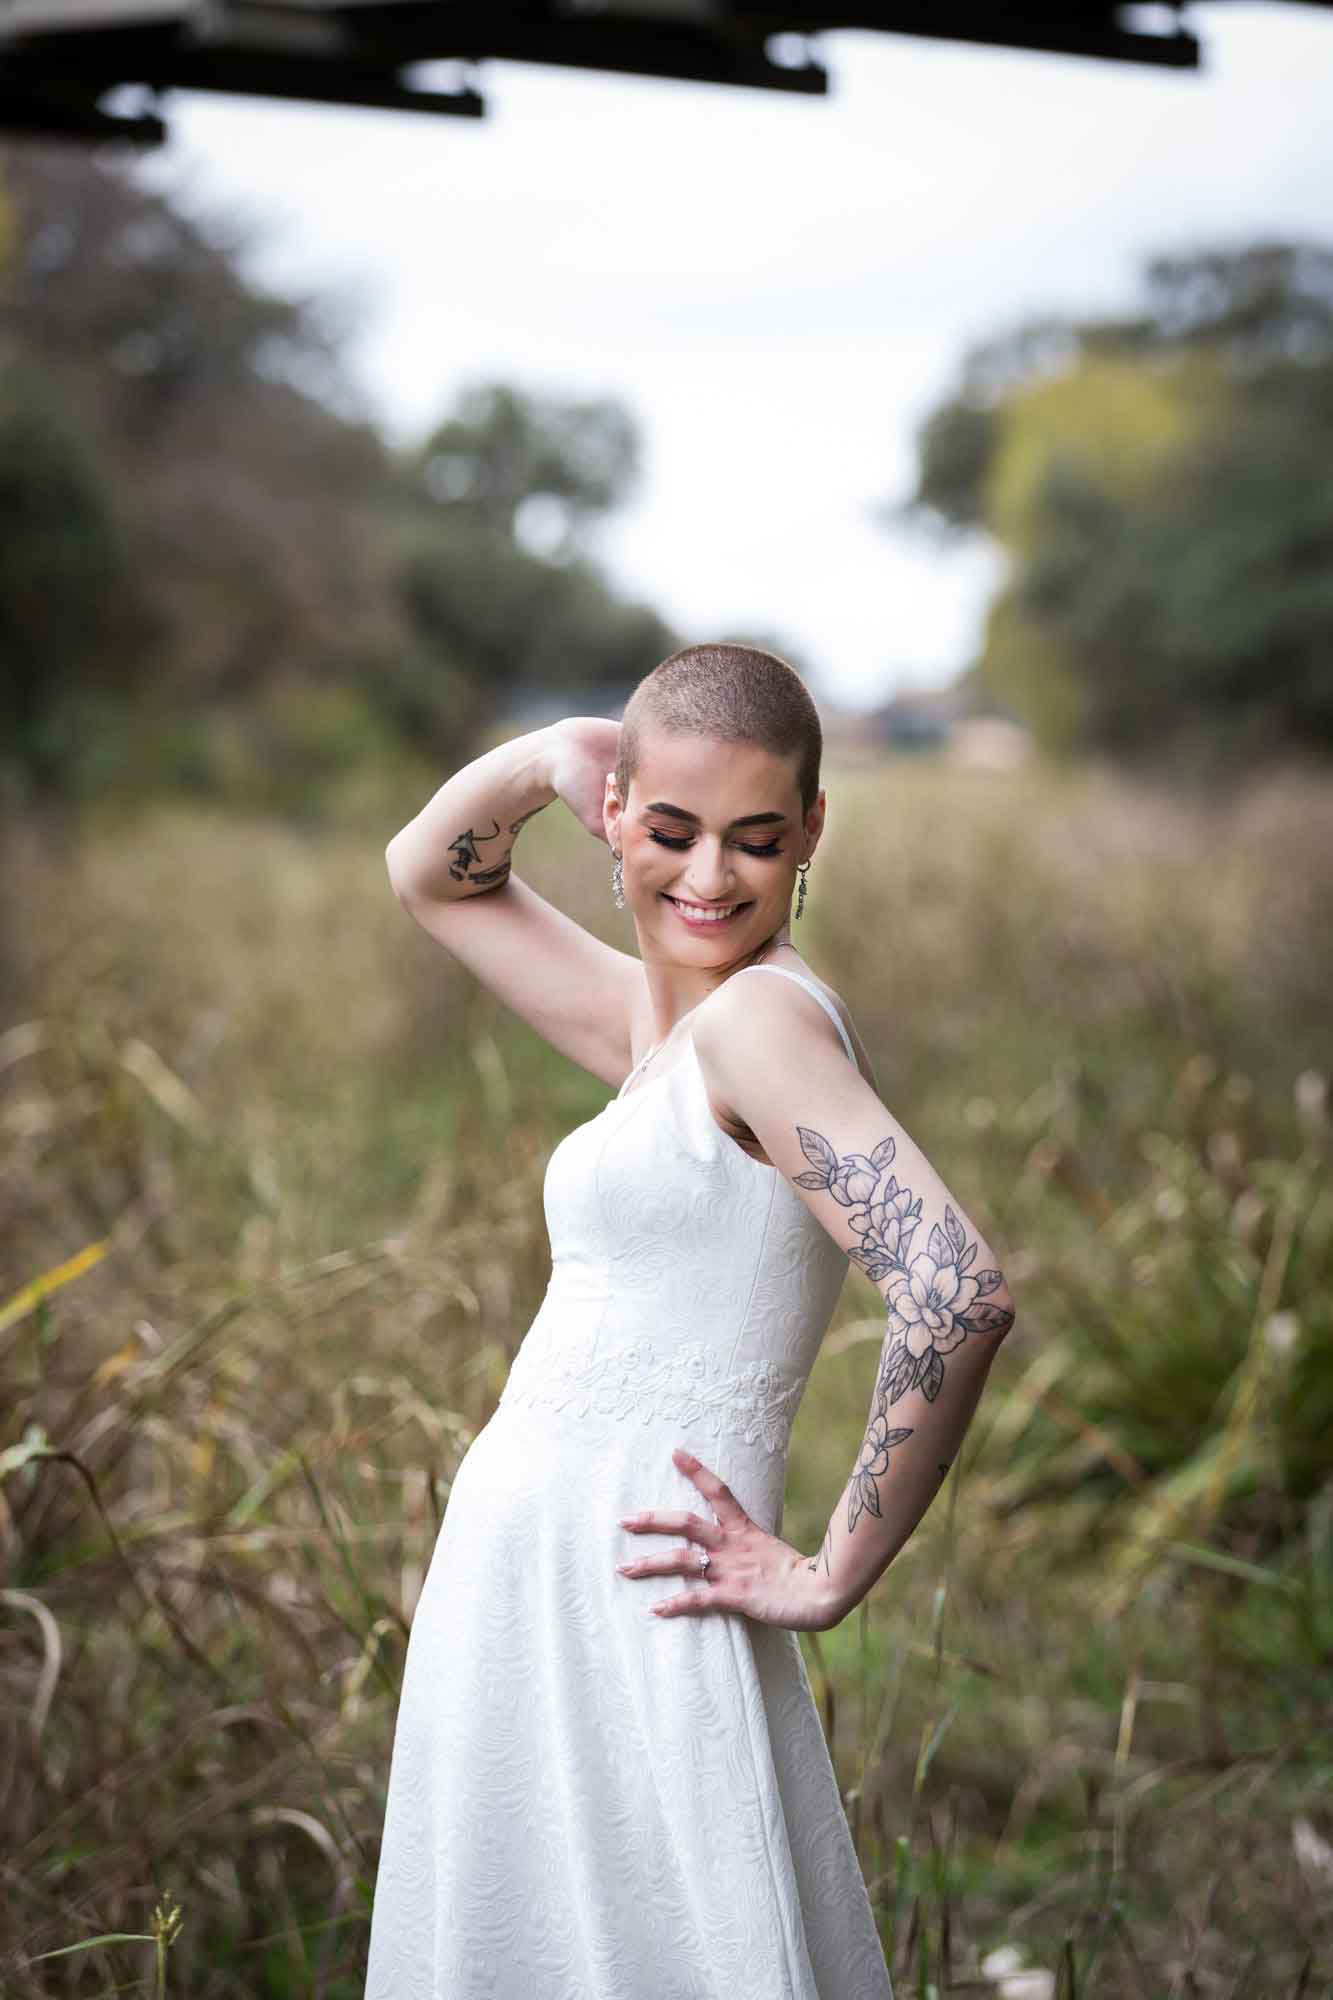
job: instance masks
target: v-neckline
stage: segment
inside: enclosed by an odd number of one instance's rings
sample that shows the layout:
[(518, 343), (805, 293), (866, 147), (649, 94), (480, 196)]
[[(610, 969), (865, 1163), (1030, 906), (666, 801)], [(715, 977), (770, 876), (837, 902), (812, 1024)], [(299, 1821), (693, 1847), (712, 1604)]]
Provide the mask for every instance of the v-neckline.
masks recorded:
[[(712, 998), (714, 993), (720, 990), (720, 987), (713, 989), (712, 993), (707, 994), (679, 1017), (666, 1036), (641, 1058), (637, 1064), (633, 1066), (611, 1102), (621, 1102), (637, 1093), (633, 1091), (625, 1092), (625, 1086), (655, 1055), (660, 1054), (680, 1028), (681, 1024), (687, 1020), (703, 1006), (706, 1000)], [(765, 961), (756, 966), (740, 967), (737, 971), (743, 971), (753, 969), (763, 969), (767, 962)], [(670, 1070), (662, 1074), (671, 1074)], [(754, 1164), (765, 1164), (760, 1161)], [(677, 1065), (672, 1065), (673, 1070)], [(654, 1082), (660, 1079), (654, 1078)]]
[[(635, 1091), (609, 1099), (599, 1117), (627, 1102), (637, 1095), (667, 1081), (690, 1062), (694, 1063), (699, 1082), (704, 1089), (707, 1105), (706, 1084), (692, 1035), (686, 1035), (686, 1053), (675, 1063)], [(721, 1136), (730, 1142), (730, 1148), (752, 1168), (764, 1173), (775, 1175), (781, 1182), (783, 1173), (773, 1162), (758, 1159), (746, 1152), (733, 1135), (720, 1125), (709, 1107), (709, 1114), (713, 1124)]]
[[(625, 1087), (652, 1059), (663, 1051), (686, 1021), (705, 1003), (702, 999), (679, 1017), (666, 1036), (649, 1050), (629, 1072), (612, 1102), (622, 1102), (637, 1093), (633, 1090), (626, 1091)], [(673, 1065), (662, 1075), (670, 1075), (677, 1065)], [(661, 1079), (653, 1077), (653, 1082)], [(706, 994), (705, 999), (712, 997)]]
[[(682, 1056), (678, 1061), (656, 1075), (649, 1078), (632, 1090), (618, 1092), (609, 1102), (613, 1104), (627, 1102), (640, 1092), (651, 1088), (674, 1074), (687, 1058)], [(692, 1050), (692, 1039), (687, 1039)]]

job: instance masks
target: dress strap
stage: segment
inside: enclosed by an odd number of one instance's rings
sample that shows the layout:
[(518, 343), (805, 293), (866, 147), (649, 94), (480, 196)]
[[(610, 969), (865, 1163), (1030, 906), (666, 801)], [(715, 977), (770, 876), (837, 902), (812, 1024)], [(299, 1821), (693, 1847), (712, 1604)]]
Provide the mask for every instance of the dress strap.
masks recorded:
[(795, 981), (812, 995), (832, 1020), (842, 1040), (849, 1058), (858, 1069), (857, 1059), (850, 1038), (844, 1025), (832, 1003), (814, 983), (801, 975), (782, 967), (766, 965), (757, 965), (740, 969), (744, 971), (772, 973)]

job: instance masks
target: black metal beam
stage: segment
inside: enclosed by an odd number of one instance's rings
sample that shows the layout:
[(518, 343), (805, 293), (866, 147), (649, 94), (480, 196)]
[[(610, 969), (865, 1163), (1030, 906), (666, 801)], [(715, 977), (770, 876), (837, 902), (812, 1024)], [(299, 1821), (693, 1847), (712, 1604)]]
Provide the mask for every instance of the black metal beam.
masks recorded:
[(671, 21), (614, 13), (577, 15), (529, 0), (528, 5), (439, 5), (438, 0), (401, 0), (360, 10), (351, 4), (338, 10), (337, 22), (359, 51), (404, 62), (456, 58), (479, 61), (497, 59), (815, 95), (827, 94), (829, 72), (812, 58), (794, 66), (774, 62), (767, 52), (767, 40), (792, 24), (752, 18), (748, 8), (693, 21)]
[(126, 143), (143, 149), (164, 145), (169, 134), (163, 118), (147, 111), (133, 116), (104, 112), (94, 98), (28, 85), (17, 91), (0, 81), (0, 130), (19, 136)]
[(979, 4), (930, 6), (918, 0), (891, 0), (891, 4), (849, 5), (833, 0), (808, 0), (796, 21), (789, 10), (770, 32), (790, 31), (815, 33), (838, 29), (853, 29), (1154, 66), (1195, 69), (1201, 64), (1198, 37), (1178, 27), (1168, 35), (1131, 30), (1121, 24), (1122, 7), (1112, 6), (1096, 9), (1027, 7), (1016, 9), (992, 9)]
[(227, 0), (207, 11), (182, 3), (179, 17), (134, 17), (128, 0), (126, 24), (6, 31), (0, 3), (0, 129), (153, 144), (165, 137), (161, 118), (122, 116), (102, 110), (99, 100), (119, 85), (143, 84), (158, 92), (177, 88), (478, 118), (485, 106), (476, 89), (427, 90), (405, 80), (409, 66), (437, 61), (518, 61), (550, 66), (822, 96), (830, 88), (827, 70), (810, 56), (785, 64), (768, 53), (773, 38), (855, 30), (1177, 68), (1199, 67), (1199, 42), (1187, 31), (1146, 33), (1126, 24), (1125, 9), (1106, 0), (1063, 6), (1040, 0), (1013, 8), (967, 0), (716, 0), (681, 19), (641, 13), (625, 0), (394, 0), (364, 5), (345, 0), (318, 9), (271, 0)]
[(427, 91), (404, 84), (396, 69), (357, 59), (322, 57), (317, 61), (272, 50), (212, 46), (194, 49), (187, 46), (151, 60), (143, 75), (133, 78), (157, 89), (175, 87), (206, 91), (476, 118), (484, 116), (484, 100), (475, 90)]

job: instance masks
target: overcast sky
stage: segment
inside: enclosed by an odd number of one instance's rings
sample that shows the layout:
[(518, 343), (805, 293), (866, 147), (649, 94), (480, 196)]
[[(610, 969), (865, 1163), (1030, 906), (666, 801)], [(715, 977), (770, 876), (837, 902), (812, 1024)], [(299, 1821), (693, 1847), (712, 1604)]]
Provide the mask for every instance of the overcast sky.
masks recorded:
[(140, 170), (197, 212), (223, 209), (263, 222), (256, 272), (278, 285), (337, 291), (359, 316), (348, 358), (369, 410), (396, 439), (422, 434), (467, 381), (496, 376), (537, 390), (620, 395), (642, 428), (645, 471), (639, 498), (603, 530), (597, 551), (620, 586), (652, 602), (690, 638), (761, 632), (791, 646), (827, 699), (856, 706), (948, 679), (972, 654), (997, 566), (985, 549), (947, 553), (921, 535), (876, 524), (875, 508), (911, 485), (915, 427), (951, 383), (965, 345), (1036, 309), (1084, 309), (1128, 300), (1143, 256), (1154, 249), (1267, 235), (1333, 236), (1333, 9), (1221, 4), (1192, 10), (1207, 66), (1197, 74), (845, 32), (815, 44), (832, 74), (831, 96), (816, 99), (490, 63), (478, 72), (489, 114), (480, 122), (175, 93), (168, 109), (174, 138)]

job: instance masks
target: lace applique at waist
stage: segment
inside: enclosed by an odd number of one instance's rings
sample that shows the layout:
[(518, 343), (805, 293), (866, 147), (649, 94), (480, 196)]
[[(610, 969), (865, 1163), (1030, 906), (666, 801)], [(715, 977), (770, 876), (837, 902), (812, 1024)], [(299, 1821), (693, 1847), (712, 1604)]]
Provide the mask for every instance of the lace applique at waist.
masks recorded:
[(714, 1347), (703, 1341), (661, 1344), (646, 1336), (618, 1341), (533, 1327), (516, 1356), (499, 1403), (552, 1407), (576, 1415), (706, 1428), (713, 1436), (729, 1435), (772, 1452), (785, 1451), (807, 1378), (766, 1360), (752, 1360), (737, 1370), (728, 1368)]

